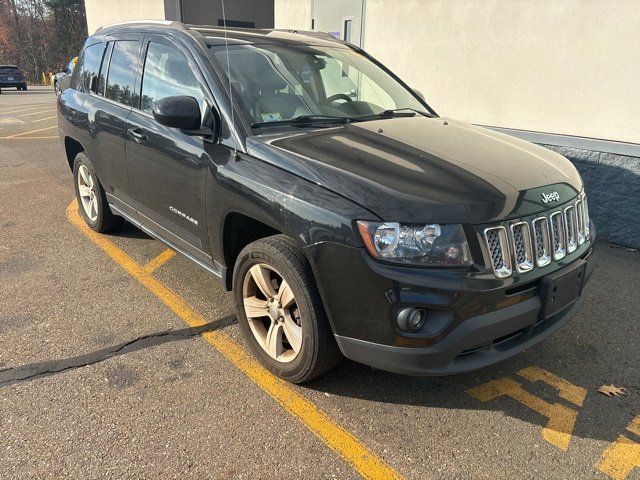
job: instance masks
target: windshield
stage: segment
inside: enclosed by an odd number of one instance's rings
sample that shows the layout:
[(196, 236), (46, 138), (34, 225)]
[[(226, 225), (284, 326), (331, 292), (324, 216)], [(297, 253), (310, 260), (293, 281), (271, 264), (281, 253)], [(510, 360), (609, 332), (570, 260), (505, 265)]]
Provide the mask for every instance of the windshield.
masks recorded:
[[(424, 112), (428, 109), (395, 79), (366, 57), (348, 48), (299, 45), (233, 45), (226, 51), (225, 46), (214, 46), (210, 48), (212, 58), (224, 73), (230, 72), (234, 103), (238, 104), (254, 125), (306, 117), (338, 117), (342, 119), (371, 116), (398, 109)], [(228, 53), (230, 68), (226, 65)]]

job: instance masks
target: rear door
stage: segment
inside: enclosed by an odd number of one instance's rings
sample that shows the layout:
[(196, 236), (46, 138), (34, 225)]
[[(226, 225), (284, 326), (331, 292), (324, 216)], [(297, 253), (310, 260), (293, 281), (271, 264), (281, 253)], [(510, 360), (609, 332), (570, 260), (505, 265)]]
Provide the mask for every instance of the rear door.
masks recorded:
[(142, 72), (140, 105), (128, 116), (126, 150), (130, 182), (136, 193), (138, 216), (141, 222), (166, 241), (206, 263), (211, 263), (210, 251), (205, 218), (205, 191), (207, 170), (211, 165), (211, 160), (205, 150), (203, 137), (186, 135), (178, 129), (165, 127), (156, 122), (152, 114), (155, 103), (164, 97), (185, 95), (194, 97), (200, 105), (203, 115), (207, 110), (204, 83), (196, 63), (187, 51), (166, 37), (159, 35), (146, 35), (144, 45), (144, 60)]
[(142, 35), (135, 34), (108, 36), (99, 73), (96, 79), (87, 78), (89, 93), (83, 109), (87, 114), (87, 131), (89, 138), (83, 143), (87, 146), (87, 153), (105, 190), (108, 201), (124, 213), (135, 218), (135, 209), (132, 205), (132, 187), (129, 182), (126, 160), (125, 149), (126, 120), (130, 113), (133, 105), (138, 103), (140, 95), (136, 91), (137, 74), (140, 70), (139, 65), (140, 50), (142, 43)]

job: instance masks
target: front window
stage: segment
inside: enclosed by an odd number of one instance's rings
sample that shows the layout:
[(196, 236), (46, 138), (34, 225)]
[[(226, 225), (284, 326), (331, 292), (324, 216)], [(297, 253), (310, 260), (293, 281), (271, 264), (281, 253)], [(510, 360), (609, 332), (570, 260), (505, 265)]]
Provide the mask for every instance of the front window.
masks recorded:
[(149, 42), (143, 75), (141, 110), (151, 113), (159, 100), (171, 96), (190, 96), (196, 99), (202, 108), (204, 104), (204, 96), (187, 58), (179, 50), (161, 43)]
[(224, 73), (230, 72), (230, 80), (234, 100), (255, 125), (289, 120), (301, 117), (316, 116), (354, 119), (378, 115), (384, 112), (403, 110), (422, 113), (428, 109), (414, 95), (389, 74), (365, 56), (349, 48), (300, 45), (234, 45), (229, 47), (215, 46), (210, 48), (212, 58)]

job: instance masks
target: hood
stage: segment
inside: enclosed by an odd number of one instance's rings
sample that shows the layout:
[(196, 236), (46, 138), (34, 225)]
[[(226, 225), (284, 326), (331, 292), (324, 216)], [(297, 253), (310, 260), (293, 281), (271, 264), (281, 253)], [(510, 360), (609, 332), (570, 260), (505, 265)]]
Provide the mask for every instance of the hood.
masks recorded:
[(341, 125), (337, 127), (289, 130), (285, 133), (257, 135), (247, 138), (247, 147), (250, 154), (324, 187), (359, 204), (383, 220), (411, 223), (483, 223), (533, 214), (554, 206), (542, 202), (542, 193), (558, 192), (560, 204), (574, 197), (582, 188), (582, 181), (574, 166), (564, 156), (525, 141), (489, 130), (448, 119), (421, 117), (396, 117), (386, 119)]

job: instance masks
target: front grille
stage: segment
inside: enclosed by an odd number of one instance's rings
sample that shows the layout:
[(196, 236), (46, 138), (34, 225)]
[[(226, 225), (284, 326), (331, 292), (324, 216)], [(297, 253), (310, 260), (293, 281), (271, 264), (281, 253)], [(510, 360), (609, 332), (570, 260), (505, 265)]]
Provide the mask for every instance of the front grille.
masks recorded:
[(529, 271), (533, 268), (533, 255), (530, 231), (528, 222), (519, 222), (511, 225), (513, 247), (515, 259), (515, 265), (518, 272), (521, 273)]
[(496, 277), (503, 278), (511, 276), (514, 268), (519, 273), (526, 273), (536, 267), (544, 267), (550, 264), (552, 260), (559, 260), (573, 252), (586, 241), (589, 235), (589, 219), (586, 195), (581, 194), (575, 201), (563, 209), (553, 210), (534, 219), (530, 223), (526, 221), (519, 221), (511, 222), (509, 226), (510, 236), (508, 236), (506, 228), (502, 226), (490, 227), (484, 230), (485, 239), (491, 259), (491, 266)]
[(496, 277), (501, 278), (509, 277), (512, 273), (511, 262), (511, 258), (509, 244), (505, 227), (499, 227), (487, 228), (484, 233), (488, 248), (491, 256), (492, 268)]
[(582, 199), (579, 199), (576, 203), (576, 208), (575, 206), (577, 224), (578, 236), (577, 241), (578, 239), (578, 245), (582, 245), (586, 241), (585, 228), (585, 220), (584, 203)]
[(551, 214), (549, 218), (551, 226), (552, 250), (554, 260), (559, 260), (565, 257), (566, 253), (566, 237), (563, 213), (560, 210)]
[(578, 231), (576, 211), (575, 206), (567, 206), (564, 211), (564, 218), (566, 237), (566, 243), (567, 253), (571, 253), (577, 249), (578, 243)]

